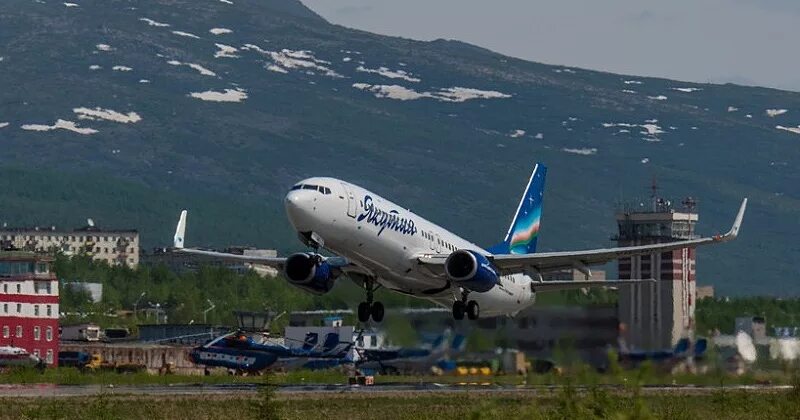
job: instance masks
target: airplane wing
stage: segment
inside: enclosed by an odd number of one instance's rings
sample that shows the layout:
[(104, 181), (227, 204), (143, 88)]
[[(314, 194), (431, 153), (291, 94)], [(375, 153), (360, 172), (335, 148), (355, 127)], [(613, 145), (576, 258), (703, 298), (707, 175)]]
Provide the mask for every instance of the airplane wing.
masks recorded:
[(174, 238), (174, 252), (196, 255), (206, 257), (213, 260), (230, 261), (270, 266), (282, 270), (286, 261), (286, 257), (274, 257), (250, 256), (189, 248), (184, 248), (184, 243), (186, 227), (187, 210), (183, 210), (180, 215)]
[(657, 281), (653, 279), (635, 279), (633, 280), (608, 280), (586, 281), (578, 280), (556, 281), (535, 281), (530, 285), (536, 293), (542, 292), (556, 291), (600, 287), (614, 287), (634, 284), (653, 283)]
[[(486, 256), (503, 275), (519, 273), (541, 273), (571, 268), (577, 268), (588, 273), (588, 266), (603, 264), (616, 259), (634, 256), (660, 253), (687, 248), (692, 248), (704, 245), (731, 241), (737, 237), (747, 205), (746, 197), (742, 203), (731, 229), (726, 234), (689, 240), (629, 247), (620, 247), (590, 250), (520, 254), (491, 255)], [(442, 268), (449, 254), (423, 255), (417, 259), (423, 265), (429, 267), (431, 272), (444, 272)], [(575, 282), (581, 285), (575, 287), (591, 287), (587, 284), (592, 282)], [(546, 284), (555, 284), (551, 280)]]
[[(282, 272), (287, 259), (286, 257), (275, 257), (251, 256), (190, 248), (184, 248), (185, 241), (186, 221), (188, 213), (187, 210), (182, 210), (174, 237), (173, 248), (172, 252), (195, 255), (208, 258), (210, 260), (236, 262), (273, 267)], [(363, 268), (352, 263), (342, 257), (326, 257), (325, 261), (333, 268), (347, 274), (355, 274), (370, 275), (373, 274)]]

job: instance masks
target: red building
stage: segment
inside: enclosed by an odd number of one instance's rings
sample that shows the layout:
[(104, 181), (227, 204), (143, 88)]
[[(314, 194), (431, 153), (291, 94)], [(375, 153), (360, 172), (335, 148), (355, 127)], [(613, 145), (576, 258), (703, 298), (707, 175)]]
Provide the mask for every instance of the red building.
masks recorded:
[(0, 252), (0, 346), (11, 346), (20, 347), (41, 358), (50, 366), (56, 366), (58, 350), (59, 291), (57, 277), (50, 271), (53, 258), (24, 252)]

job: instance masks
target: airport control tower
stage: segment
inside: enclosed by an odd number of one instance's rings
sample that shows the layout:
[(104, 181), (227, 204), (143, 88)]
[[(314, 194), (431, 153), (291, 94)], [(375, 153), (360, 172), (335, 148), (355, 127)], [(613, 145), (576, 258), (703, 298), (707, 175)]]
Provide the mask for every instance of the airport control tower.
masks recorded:
[[(646, 350), (672, 348), (680, 338), (693, 336), (696, 294), (695, 269), (695, 249), (684, 249), (664, 253), (618, 259), (619, 279), (644, 279), (653, 278), (657, 282), (619, 288), (619, 320), (625, 326), (621, 336), (628, 347)], [(616, 216), (620, 233), (614, 238), (620, 246), (633, 246), (676, 241), (696, 238), (695, 227), (698, 220), (695, 200), (688, 198), (683, 200), (679, 210), (669, 201), (658, 196), (654, 181), (650, 202), (622, 207)]]

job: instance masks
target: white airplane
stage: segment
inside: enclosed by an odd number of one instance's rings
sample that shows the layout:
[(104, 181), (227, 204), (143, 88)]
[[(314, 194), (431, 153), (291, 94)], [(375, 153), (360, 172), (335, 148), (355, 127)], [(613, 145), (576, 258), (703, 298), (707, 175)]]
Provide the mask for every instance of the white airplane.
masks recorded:
[[(334, 178), (318, 177), (305, 179), (292, 187), (284, 201), (288, 218), (303, 243), (314, 251), (296, 253), (286, 257), (256, 257), (184, 248), (187, 210), (181, 212), (174, 239), (174, 250), (219, 259), (271, 266), (279, 269), (291, 284), (316, 294), (328, 293), (339, 276), (346, 275), (366, 290), (366, 300), (358, 305), (358, 318), (362, 322), (383, 320), (385, 311), (383, 304), (373, 299), (374, 293), (380, 286), (404, 294), (427, 299), (451, 309), (455, 319), (476, 319), (480, 316), (514, 315), (535, 302), (536, 293), (557, 290), (614, 286), (652, 280), (586, 281), (543, 281), (542, 273), (568, 268), (577, 268), (589, 277), (591, 273), (589, 266), (608, 262), (618, 258), (657, 253), (732, 240), (737, 236), (748, 200), (743, 200), (731, 230), (723, 235), (661, 244), (576, 251), (535, 253), (541, 215), (546, 167), (539, 162), (534, 168), (504, 241), (492, 247), (484, 249), (392, 202), (358, 186)], [(317, 252), (321, 247), (337, 255), (331, 258)]]

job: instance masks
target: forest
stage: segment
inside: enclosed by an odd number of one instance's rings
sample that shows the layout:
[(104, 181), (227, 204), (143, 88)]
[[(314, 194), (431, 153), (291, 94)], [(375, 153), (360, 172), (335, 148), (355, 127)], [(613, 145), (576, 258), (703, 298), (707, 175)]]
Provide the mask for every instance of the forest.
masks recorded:
[[(125, 326), (135, 330), (135, 324), (155, 323), (151, 309), (157, 307), (163, 309), (171, 323), (204, 323), (203, 312), (213, 304), (215, 308), (206, 314), (205, 323), (220, 325), (236, 325), (234, 310), (271, 311), (277, 314), (290, 311), (325, 309), (353, 309), (363, 298), (363, 291), (354, 283), (342, 277), (330, 293), (317, 296), (294, 287), (280, 277), (263, 277), (252, 271), (243, 275), (222, 267), (203, 266), (195, 272), (175, 273), (164, 266), (131, 268), (108, 265), (85, 256), (68, 257), (58, 256), (53, 267), (61, 283), (61, 312), (65, 315), (62, 323), (92, 321), (104, 326)], [(696, 327), (699, 335), (708, 335), (715, 332), (732, 333), (736, 316), (762, 316), (766, 318), (769, 334), (775, 326), (800, 326), (800, 298), (785, 299), (766, 297), (739, 297), (735, 298), (707, 298), (696, 302)], [(616, 303), (616, 292), (609, 290), (593, 290), (586, 293), (577, 290), (568, 292), (544, 294), (537, 297), (537, 305), (610, 305)], [(380, 290), (375, 295), (388, 307), (429, 307), (434, 305), (428, 301)], [(101, 302), (93, 304), (88, 293), (78, 288), (63, 286), (73, 282), (103, 283), (103, 297)]]

